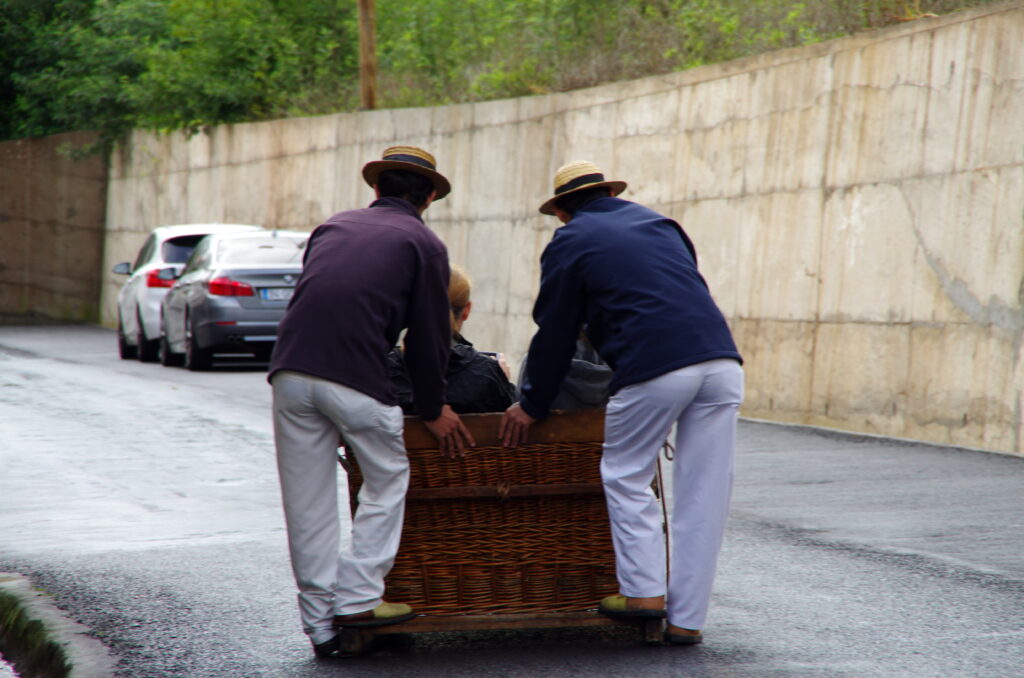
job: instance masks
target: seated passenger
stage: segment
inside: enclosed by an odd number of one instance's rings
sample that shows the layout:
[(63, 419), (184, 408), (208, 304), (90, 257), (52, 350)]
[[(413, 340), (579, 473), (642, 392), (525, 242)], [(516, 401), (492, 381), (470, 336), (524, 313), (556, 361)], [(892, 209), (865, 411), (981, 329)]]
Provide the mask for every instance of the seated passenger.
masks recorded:
[[(453, 343), (446, 374), (447, 388), (447, 402), (455, 412), (462, 414), (469, 413), (502, 412), (519, 398), (517, 389), (509, 380), (509, 370), (500, 354), (479, 353), (461, 334), (462, 325), (469, 316), (472, 304), (470, 300), (471, 282), (462, 267), (452, 265), (449, 289)], [(395, 387), (399, 402), (405, 414), (418, 415), (414, 405), (411, 387), (400, 350), (396, 348), (388, 355), (388, 373)]]
[[(611, 368), (600, 357), (587, 338), (585, 330), (581, 329), (576, 345), (576, 351), (573, 357), (569, 371), (562, 383), (550, 409), (567, 411), (605, 407), (609, 398), (609, 386), (613, 373)], [(519, 371), (518, 386), (521, 390), (526, 374), (526, 358), (524, 358)]]

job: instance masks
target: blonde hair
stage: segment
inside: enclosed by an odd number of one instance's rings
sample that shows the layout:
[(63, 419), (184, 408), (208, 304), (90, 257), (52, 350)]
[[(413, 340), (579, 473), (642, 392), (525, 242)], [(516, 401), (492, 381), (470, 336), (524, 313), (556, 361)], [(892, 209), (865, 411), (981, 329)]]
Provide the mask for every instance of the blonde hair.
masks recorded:
[(450, 280), (448, 290), (448, 295), (451, 313), (451, 322), (453, 331), (456, 331), (456, 318), (461, 315), (463, 311), (470, 301), (470, 296), (472, 283), (465, 270), (460, 265), (452, 264), (450, 267)]

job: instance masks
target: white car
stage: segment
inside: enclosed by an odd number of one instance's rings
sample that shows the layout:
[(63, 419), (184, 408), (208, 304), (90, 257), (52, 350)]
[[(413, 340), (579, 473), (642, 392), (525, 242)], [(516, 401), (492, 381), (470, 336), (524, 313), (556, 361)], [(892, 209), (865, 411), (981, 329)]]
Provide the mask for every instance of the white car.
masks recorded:
[(171, 267), (179, 272), (200, 240), (208, 234), (265, 230), (261, 226), (234, 224), (191, 224), (158, 227), (147, 237), (134, 262), (122, 262), (113, 267), (113, 273), (129, 276), (118, 295), (118, 328), (117, 333), (119, 354), (122, 359), (138, 358), (146, 362), (157, 361), (160, 332), (160, 309), (163, 298), (174, 281), (157, 276), (160, 270)]

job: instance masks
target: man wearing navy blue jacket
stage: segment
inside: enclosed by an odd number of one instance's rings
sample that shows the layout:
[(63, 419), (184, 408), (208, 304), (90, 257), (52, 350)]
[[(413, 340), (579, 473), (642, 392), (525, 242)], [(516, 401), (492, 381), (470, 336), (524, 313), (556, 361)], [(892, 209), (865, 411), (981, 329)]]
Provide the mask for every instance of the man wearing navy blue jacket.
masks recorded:
[[(588, 338), (614, 372), (607, 409), (601, 470), (612, 530), (620, 592), (601, 601), (600, 612), (617, 618), (668, 618), (667, 642), (686, 645), (700, 643), (731, 496), (736, 424), (743, 391), (742, 361), (727, 324), (698, 269), (694, 245), (678, 223), (643, 206), (616, 197), (627, 187), (624, 181), (606, 181), (600, 169), (590, 162), (574, 162), (559, 168), (554, 181), (555, 195), (539, 208), (564, 222), (542, 254), (540, 291), (533, 310), (538, 329), (530, 345), (521, 400), (506, 411), (499, 431), (505, 445), (514, 446), (524, 440), (531, 423), (546, 416), (569, 367), (581, 326), (586, 325)], [(667, 582), (661, 514), (651, 488), (660, 449), (674, 423), (677, 427), (673, 488), (671, 569)]]

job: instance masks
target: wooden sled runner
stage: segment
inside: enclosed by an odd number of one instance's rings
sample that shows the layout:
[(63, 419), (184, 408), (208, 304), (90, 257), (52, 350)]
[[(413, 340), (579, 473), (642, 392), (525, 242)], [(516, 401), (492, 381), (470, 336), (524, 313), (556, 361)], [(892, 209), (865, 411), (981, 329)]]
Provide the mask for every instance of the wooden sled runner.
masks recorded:
[[(553, 414), (531, 427), (529, 442), (511, 450), (502, 446), (497, 436), (500, 413), (462, 416), (477, 444), (461, 460), (441, 458), (434, 438), (418, 418), (405, 418), (405, 441), (412, 470), (400, 550), (386, 582), (385, 600), (408, 603), (419, 616), (405, 623), (368, 629), (343, 629), (343, 650), (354, 654), (364, 650), (375, 636), (440, 631), (610, 626), (624, 624), (596, 613), (601, 598), (618, 592), (612, 543), (599, 471), (604, 414), (600, 409)], [(346, 459), (352, 511), (356, 509), (361, 481), (357, 459)], [(639, 628), (646, 643), (662, 642), (662, 620), (627, 622)]]

